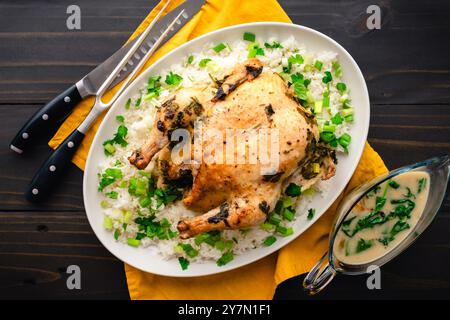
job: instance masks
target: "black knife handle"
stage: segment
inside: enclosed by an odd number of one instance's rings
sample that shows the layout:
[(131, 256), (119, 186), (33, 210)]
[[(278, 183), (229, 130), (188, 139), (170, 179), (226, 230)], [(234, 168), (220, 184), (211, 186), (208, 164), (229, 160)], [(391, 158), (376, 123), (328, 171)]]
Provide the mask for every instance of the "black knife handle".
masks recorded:
[(73, 109), (82, 99), (82, 98), (75, 84), (59, 95), (34, 114), (17, 134), (11, 142), (10, 146), (12, 150), (20, 154), (26, 151), (27, 146), (33, 145), (37, 138), (48, 133), (56, 131), (59, 124), (70, 114)]
[(68, 167), (77, 149), (85, 136), (82, 132), (75, 130), (70, 136), (65, 139), (63, 143), (55, 150), (40, 168), (31, 182), (25, 195), (27, 199), (32, 202), (38, 202), (45, 199), (50, 194), (52, 190), (57, 184)]

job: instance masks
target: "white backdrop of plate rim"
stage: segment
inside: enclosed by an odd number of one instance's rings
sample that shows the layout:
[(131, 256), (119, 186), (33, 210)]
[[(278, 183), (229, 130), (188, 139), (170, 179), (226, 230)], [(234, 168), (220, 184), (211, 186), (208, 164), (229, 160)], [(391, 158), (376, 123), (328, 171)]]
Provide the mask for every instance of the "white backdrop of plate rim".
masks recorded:
[[(120, 260), (140, 270), (159, 275), (177, 277), (193, 277), (210, 275), (232, 270), (246, 265), (261, 259), (277, 251), (298, 237), (320, 218), (323, 214), (334, 202), (345, 187), (355, 171), (363, 152), (369, 129), (370, 115), (370, 104), (368, 90), (362, 72), (352, 57), (344, 48), (331, 38), (311, 28), (288, 23), (272, 22), (256, 22), (231, 26), (205, 34), (176, 48), (162, 57), (135, 79), (111, 108), (100, 125), (92, 143), (86, 162), (83, 184), (83, 196), (86, 213), (89, 223), (97, 237), (104, 247)], [(272, 29), (292, 29), (292, 31), (302, 32), (328, 43), (338, 54), (343, 71), (343, 76), (352, 92), (352, 101), (358, 100), (360, 103), (355, 108), (355, 124), (362, 129), (357, 138), (353, 133), (350, 154), (353, 160), (346, 171), (338, 170), (337, 175), (345, 175), (338, 190), (316, 214), (312, 221), (307, 221), (305, 217), (298, 219), (297, 224), (303, 223), (299, 229), (295, 228), (293, 236), (278, 239), (275, 244), (269, 247), (253, 249), (235, 257), (233, 261), (222, 267), (218, 267), (214, 261), (203, 263), (191, 263), (188, 270), (182, 271), (176, 259), (167, 260), (153, 252), (150, 248), (133, 248), (115, 241), (111, 234), (103, 228), (103, 213), (100, 218), (94, 216), (100, 212), (99, 195), (96, 191), (98, 182), (93, 185), (89, 185), (90, 180), (97, 177), (97, 167), (93, 159), (97, 156), (94, 151), (102, 146), (101, 136), (108, 130), (112, 135), (113, 129), (107, 127), (125, 101), (142, 87), (143, 83), (147, 82), (149, 75), (156, 69), (164, 70), (163, 62), (177, 56), (185, 57), (188, 48), (193, 47), (189, 52), (195, 52), (218, 36), (234, 32), (254, 32), (259, 36), (263, 33), (268, 33)], [(150, 253), (156, 258), (160, 259), (159, 263), (170, 264), (174, 271), (163, 268), (152, 268), (151, 261), (142, 260), (142, 256)], [(355, 91), (351, 84), (347, 83), (350, 65), (354, 70), (355, 81), (360, 83), (359, 91)], [(309, 49), (308, 44), (301, 41), (294, 35), (298, 41)], [(361, 96), (355, 100), (355, 95)], [(351, 128), (351, 134), (356, 130)], [(268, 36), (275, 36), (276, 32)], [(104, 156), (101, 148), (101, 156)], [(175, 269), (172, 264), (176, 264)]]

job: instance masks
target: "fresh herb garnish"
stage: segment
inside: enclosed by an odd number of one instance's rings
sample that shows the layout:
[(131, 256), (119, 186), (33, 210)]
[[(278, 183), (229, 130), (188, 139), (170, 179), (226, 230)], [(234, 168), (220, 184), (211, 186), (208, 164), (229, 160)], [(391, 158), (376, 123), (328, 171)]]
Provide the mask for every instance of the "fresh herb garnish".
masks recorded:
[(314, 64), (314, 67), (319, 71), (321, 71), (323, 66), (323, 63), (321, 61), (317, 60), (316, 60)]
[(263, 243), (266, 247), (270, 246), (276, 242), (277, 238), (274, 236), (270, 236), (266, 238)]
[(266, 42), (264, 45), (266, 48), (271, 49), (283, 48), (283, 46), (279, 43), (275, 41), (271, 44), (270, 44)]
[(418, 189), (417, 193), (421, 193), (424, 189), (426, 185), (427, 181), (427, 179), (425, 178), (421, 178), (418, 182)]
[(404, 221), (400, 220), (393, 226), (393, 227), (391, 231), (390, 231), (388, 235), (377, 240), (385, 246), (386, 246), (395, 239), (395, 237), (398, 233), (402, 231), (410, 228), (409, 224)]
[(259, 43), (256, 42), (254, 43), (249, 44), (248, 49), (249, 53), (248, 54), (248, 58), (253, 58), (259, 55), (260, 56), (264, 56), (265, 54), (264, 49), (259, 46)]
[(398, 189), (400, 186), (396, 181), (392, 180), (391, 179), (388, 183), (388, 185), (394, 189)]
[(250, 42), (255, 42), (256, 38), (256, 35), (252, 33), (248, 32), (245, 32), (243, 35), (243, 39)]
[(217, 53), (221, 52), (223, 50), (227, 47), (224, 43), (221, 43), (217, 44), (217, 45), (213, 47), (213, 50)]
[(337, 78), (341, 77), (342, 73), (342, 70), (340, 64), (336, 61), (332, 63), (332, 70), (333, 70), (335, 75)]
[(337, 83), (336, 87), (338, 91), (342, 94), (346, 91), (347, 87), (345, 83)]
[(192, 64), (194, 60), (194, 56), (192, 55), (190, 55), (187, 60), (187, 62), (190, 66)]
[(301, 186), (298, 185), (294, 183), (290, 183), (286, 189), (285, 192), (286, 195), (292, 197), (297, 197), (301, 195)]
[(165, 83), (171, 86), (177, 86), (181, 83), (183, 79), (180, 75), (176, 74), (171, 71), (169, 74), (167, 74), (165, 81)]
[(294, 54), (296, 55), (291, 55), (288, 59), (288, 63), (295, 64), (303, 64), (304, 62), (304, 58), (299, 54)]
[(331, 72), (327, 71), (325, 71), (325, 75), (322, 79), (322, 82), (326, 84), (327, 84), (332, 81), (333, 77), (332, 78)]
[(114, 191), (112, 191), (108, 193), (105, 195), (109, 198), (113, 199), (117, 199), (118, 197), (118, 192)]
[(368, 249), (372, 247), (373, 245), (373, 240), (367, 240), (367, 241), (361, 238), (360, 238), (357, 244), (356, 251), (358, 253), (359, 253)]
[(408, 192), (404, 195), (403, 196), (407, 198), (413, 198), (415, 199), (416, 197), (409, 187), (406, 187), (407, 191)]
[(126, 103), (125, 105), (125, 109), (128, 110), (130, 108), (131, 104), (131, 98), (129, 98)]
[(207, 58), (203, 59), (199, 62), (199, 67), (204, 68), (206, 67), (208, 63), (212, 61), (211, 59)]
[(99, 191), (103, 191), (105, 187), (106, 187), (112, 184), (118, 180), (122, 178), (122, 172), (120, 169), (114, 168), (107, 168), (104, 173), (100, 175), (100, 180), (98, 189)]
[(183, 270), (187, 270), (190, 263), (187, 259), (183, 257), (179, 257), (178, 260), (180, 265), (182, 269)]
[(308, 220), (312, 220), (314, 218), (316, 211), (314, 208), (310, 208), (308, 211), (307, 218)]
[(233, 252), (229, 251), (225, 253), (224, 253), (216, 262), (219, 267), (227, 264), (233, 260), (234, 258)]

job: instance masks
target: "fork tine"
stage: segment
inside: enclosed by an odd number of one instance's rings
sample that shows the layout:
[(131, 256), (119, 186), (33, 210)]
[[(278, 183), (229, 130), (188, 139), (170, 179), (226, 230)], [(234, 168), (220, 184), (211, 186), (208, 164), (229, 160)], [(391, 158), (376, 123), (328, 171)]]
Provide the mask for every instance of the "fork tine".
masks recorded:
[[(107, 78), (103, 84), (102, 84), (97, 93), (97, 101), (103, 104), (101, 98), (107, 90), (109, 86), (114, 80), (123, 68), (129, 63), (131, 58), (136, 52), (154, 26), (161, 17), (163, 13), (171, 2), (171, 0), (168, 0), (147, 28), (140, 34), (138, 39), (133, 45), (120, 62), (114, 69)], [(132, 77), (130, 75), (128, 78)]]

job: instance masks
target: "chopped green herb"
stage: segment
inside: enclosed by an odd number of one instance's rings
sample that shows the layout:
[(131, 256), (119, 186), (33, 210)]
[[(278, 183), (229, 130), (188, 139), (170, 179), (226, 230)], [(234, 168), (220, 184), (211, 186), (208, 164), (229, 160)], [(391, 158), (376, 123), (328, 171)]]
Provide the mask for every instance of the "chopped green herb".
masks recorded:
[(199, 67), (204, 68), (206, 67), (208, 63), (212, 61), (211, 59), (207, 58), (203, 59), (199, 62)]
[(140, 107), (142, 101), (142, 97), (140, 97), (136, 100), (135, 105), (136, 108)]
[(427, 179), (425, 178), (421, 178), (418, 182), (418, 189), (417, 193), (421, 193), (424, 189), (426, 185), (427, 181)]
[(332, 63), (332, 69), (334, 72), (335, 76), (339, 78), (340, 76), (341, 78), (342, 72), (341, 67), (339, 63), (336, 61)]
[(233, 260), (234, 258), (233, 252), (229, 251), (225, 253), (224, 253), (216, 262), (219, 267), (227, 264)]
[(104, 219), (103, 225), (105, 229), (110, 230), (112, 230), (113, 226), (113, 221), (111, 217), (107, 216), (105, 216)]
[(271, 231), (275, 230), (275, 225), (272, 224), (268, 222), (263, 222), (265, 223), (261, 224), (261, 228), (266, 231)]
[(177, 86), (181, 83), (183, 79), (180, 75), (176, 74), (171, 71), (169, 74), (167, 74), (165, 81), (165, 83), (171, 86)]
[(386, 246), (395, 239), (395, 237), (398, 233), (402, 231), (410, 228), (409, 224), (404, 221), (400, 220), (393, 226), (393, 227), (389, 234), (386, 236), (382, 238), (378, 239), (379, 242)]
[(188, 256), (191, 258), (193, 258), (197, 256), (198, 255), (198, 251), (193, 248), (192, 245), (188, 244), (184, 244), (180, 243), (179, 245), (183, 250), (186, 254)]
[(128, 245), (134, 247), (139, 247), (140, 244), (140, 240), (133, 238), (128, 238), (127, 241)]
[(276, 232), (285, 237), (289, 236), (293, 234), (293, 228), (291, 227), (286, 227), (278, 225), (276, 228)]
[(388, 183), (388, 185), (394, 189), (398, 189), (400, 186), (396, 181), (392, 180), (391, 179)]
[(194, 60), (194, 56), (192, 55), (190, 55), (187, 60), (187, 62), (190, 66), (192, 64)]
[(271, 224), (276, 226), (280, 224), (281, 222), (281, 217), (277, 214), (273, 214), (269, 216), (268, 222)]
[(368, 249), (372, 247), (373, 246), (373, 242), (374, 241), (370, 240), (367, 241), (361, 238), (360, 238), (357, 244), (356, 252), (359, 253)]
[(113, 145), (116, 144), (120, 145), (120, 146), (124, 147), (128, 145), (128, 143), (125, 139), (128, 132), (128, 129), (124, 125), (120, 125), (117, 130), (116, 134), (115, 134), (113, 139), (105, 141), (103, 144), (105, 153), (107, 155), (111, 155), (115, 153), (115, 149)]
[(107, 156), (114, 155), (116, 151), (116, 148), (110, 143), (106, 143), (104, 146), (104, 151)]
[(314, 218), (316, 211), (314, 208), (310, 208), (308, 211), (307, 218), (308, 220), (312, 220)]
[(221, 52), (223, 50), (227, 47), (224, 43), (221, 43), (219, 44), (214, 47), (213, 46), (213, 50), (217, 53)]
[(161, 90), (161, 82), (160, 84), (161, 77), (159, 76), (154, 76), (149, 78), (147, 86), (147, 96), (150, 97), (159, 97)]
[(106, 196), (112, 199), (117, 199), (118, 197), (118, 192), (114, 191), (112, 191), (108, 193), (107, 192)]
[(299, 54), (294, 54), (296, 55), (291, 55), (288, 59), (288, 63), (295, 64), (303, 64), (304, 62), (304, 61), (303, 57)]
[(332, 81), (333, 79), (332, 74), (331, 76), (331, 72), (327, 71), (325, 71), (325, 75), (322, 79), (322, 82), (326, 84)]
[(283, 218), (289, 221), (293, 221), (295, 218), (295, 212), (294, 212), (287, 208), (286, 207), (283, 211), (283, 215), (282, 213)]
[(131, 98), (129, 98), (126, 103), (125, 105), (125, 109), (128, 110), (130, 108), (131, 104)]
[(232, 249), (234, 242), (231, 240), (220, 240), (216, 242), (215, 242), (214, 246), (217, 250), (222, 251)]
[(286, 195), (292, 197), (297, 197), (301, 195), (301, 186), (298, 185), (294, 183), (290, 183), (286, 189), (285, 192)]
[(249, 45), (248, 48), (249, 53), (248, 54), (248, 58), (253, 58), (259, 55), (262, 56), (266, 55), (265, 54), (264, 49), (259, 46), (259, 43), (256, 42)]
[(118, 115), (117, 117), (116, 115), (116, 119), (119, 123), (123, 123), (125, 120), (124, 116), (120, 115)]
[(114, 236), (113, 234), (115, 240), (119, 240), (118, 239), (120, 236), (120, 232), (117, 228), (114, 232)]
[(407, 194), (404, 195), (404, 197), (409, 198), (416, 198), (416, 197), (409, 187), (406, 187), (407, 191)]
[(266, 238), (263, 243), (266, 247), (270, 246), (276, 242), (277, 238), (274, 236), (270, 236)]
[(187, 270), (190, 263), (187, 259), (183, 257), (179, 257), (178, 260), (180, 265), (182, 269), (183, 270)]
[(321, 71), (323, 66), (323, 63), (321, 61), (317, 60), (316, 60), (314, 64), (314, 66), (317, 70)]
[(264, 45), (266, 48), (271, 49), (283, 48), (283, 46), (279, 43), (275, 41), (271, 44), (270, 44), (266, 42)]
[(104, 173), (100, 175), (100, 180), (98, 189), (99, 191), (103, 191), (105, 187), (106, 187), (117, 181), (117, 180), (122, 178), (122, 172), (120, 169), (112, 168), (107, 168)]
[(343, 119), (340, 113), (339, 112), (337, 113), (331, 118), (331, 122), (336, 125), (342, 124), (343, 123)]
[(336, 87), (338, 91), (342, 94), (346, 91), (347, 88), (345, 83), (337, 83)]
[(256, 35), (252, 33), (248, 32), (245, 32), (243, 36), (244, 41), (255, 42), (256, 39)]

